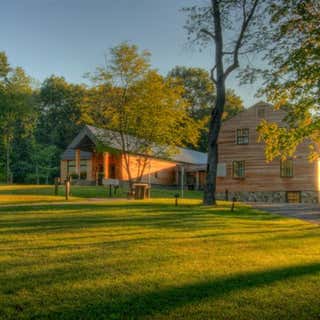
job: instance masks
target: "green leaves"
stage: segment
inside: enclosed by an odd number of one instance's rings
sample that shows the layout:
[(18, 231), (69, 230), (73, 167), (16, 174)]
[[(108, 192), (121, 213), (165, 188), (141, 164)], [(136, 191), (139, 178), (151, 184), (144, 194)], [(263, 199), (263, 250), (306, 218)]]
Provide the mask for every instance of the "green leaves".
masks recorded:
[(5, 52), (0, 52), (0, 78), (5, 78), (8, 74), (10, 70), (10, 67)]
[(67, 147), (70, 142), (78, 132), (82, 124), (81, 117), (82, 112), (81, 107), (82, 101), (86, 88), (81, 85), (69, 84), (63, 77), (51, 76), (43, 82), (40, 89), (39, 101), (40, 107), (39, 105), (40, 116), (37, 129), (37, 139), (39, 143), (46, 144), (52, 144), (56, 146), (60, 149), (60, 152)]
[(6, 55), (4, 53), (0, 53), (0, 137), (1, 141), (0, 146), (2, 146), (1, 154), (6, 154), (5, 167), (7, 181), (11, 180), (10, 179), (12, 167), (11, 163), (12, 153), (17, 151), (18, 140), (29, 136), (34, 129), (36, 120), (35, 101), (31, 83), (31, 78), (27, 76), (22, 68), (11, 68), (8, 63)]
[(320, 141), (319, 139), (320, 123), (319, 113), (320, 105), (320, 19), (320, 5), (318, 1), (312, 0), (282, 0), (272, 6), (271, 11), (271, 17), (274, 41), (267, 56), (271, 66), (266, 76), (267, 83), (263, 91), (269, 101), (273, 103), (276, 109), (280, 109), (286, 112), (287, 128), (275, 128), (270, 124), (263, 123), (260, 129), (262, 139), (267, 143), (266, 153), (268, 160), (277, 157), (286, 157), (294, 153), (299, 144), (305, 142), (309, 143), (311, 151), (309, 157), (314, 160)]
[[(148, 156), (166, 158), (173, 150), (175, 146), (182, 146), (187, 143), (194, 144), (198, 143), (198, 123), (189, 116), (188, 110), (189, 106), (184, 96), (184, 88), (172, 77), (163, 78), (157, 71), (151, 69), (149, 62), (150, 53), (146, 51), (139, 51), (137, 46), (123, 43), (110, 50), (110, 64), (104, 69), (97, 69), (93, 77), (94, 85), (88, 92), (83, 102), (83, 119), (98, 127), (110, 130), (110, 140), (119, 144), (124, 157), (128, 158), (130, 154), (140, 155), (142, 166), (146, 167)], [(130, 161), (126, 159), (126, 168), (130, 181), (131, 173)], [(138, 174), (143, 175), (144, 168), (140, 169)]]

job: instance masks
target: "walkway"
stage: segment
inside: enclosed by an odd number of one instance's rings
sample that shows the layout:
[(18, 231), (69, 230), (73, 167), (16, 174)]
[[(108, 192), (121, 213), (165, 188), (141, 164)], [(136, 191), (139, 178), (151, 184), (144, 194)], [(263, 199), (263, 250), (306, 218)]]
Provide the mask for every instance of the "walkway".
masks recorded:
[(320, 204), (300, 204), (278, 203), (250, 203), (254, 208), (272, 213), (274, 213), (289, 217), (297, 218), (305, 220), (313, 223), (320, 224)]

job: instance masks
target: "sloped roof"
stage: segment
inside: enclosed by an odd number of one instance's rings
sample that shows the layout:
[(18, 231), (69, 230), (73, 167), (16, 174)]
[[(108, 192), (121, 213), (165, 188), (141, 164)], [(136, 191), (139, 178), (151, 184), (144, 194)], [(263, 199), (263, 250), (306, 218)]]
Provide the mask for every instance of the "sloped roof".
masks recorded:
[[(101, 143), (101, 142), (116, 150), (120, 150), (122, 145), (116, 140), (118, 133), (108, 130), (103, 129), (88, 125), (87, 124), (73, 140), (70, 144), (65, 152), (61, 156), (61, 160), (70, 160), (74, 159), (75, 155), (75, 150), (81, 143), (87, 136), (91, 140), (93, 144)], [(178, 147), (177, 152), (170, 157), (170, 160), (177, 162), (192, 164), (207, 164), (207, 153), (199, 152), (194, 150), (183, 148)], [(81, 151), (81, 159), (91, 159), (91, 152), (87, 152)], [(137, 142), (138, 138), (130, 136), (128, 136), (128, 143), (133, 145)]]
[[(273, 105), (264, 101), (260, 101), (256, 103), (247, 108), (245, 108), (240, 112), (236, 114), (232, 117), (227, 120), (226, 120), (222, 123), (232, 122), (236, 121), (240, 118), (244, 116), (243, 115), (252, 109), (257, 108), (273, 108)], [(278, 110), (277, 112), (279, 112)]]

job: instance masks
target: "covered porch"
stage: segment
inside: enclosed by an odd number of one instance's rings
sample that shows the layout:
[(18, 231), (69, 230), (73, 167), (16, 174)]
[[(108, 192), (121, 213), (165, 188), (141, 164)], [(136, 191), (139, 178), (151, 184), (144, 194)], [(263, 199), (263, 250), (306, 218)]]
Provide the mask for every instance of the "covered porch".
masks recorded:
[(85, 181), (93, 183), (97, 185), (102, 185), (103, 179), (113, 179), (122, 180), (122, 159), (121, 154), (115, 152), (113, 153), (102, 150), (106, 148), (104, 148), (95, 141), (96, 139), (88, 134), (83, 134), (75, 139), (70, 146), (74, 151), (74, 171), (76, 176), (80, 179), (82, 175), (83, 161), (80, 155), (84, 152), (91, 154), (91, 158), (87, 161), (86, 166), (86, 172)]
[(204, 184), (205, 186), (206, 169), (206, 165), (193, 165), (187, 164), (189, 165), (178, 165), (178, 173), (179, 171), (178, 179), (178, 183), (181, 187), (183, 185), (189, 190), (203, 190)]

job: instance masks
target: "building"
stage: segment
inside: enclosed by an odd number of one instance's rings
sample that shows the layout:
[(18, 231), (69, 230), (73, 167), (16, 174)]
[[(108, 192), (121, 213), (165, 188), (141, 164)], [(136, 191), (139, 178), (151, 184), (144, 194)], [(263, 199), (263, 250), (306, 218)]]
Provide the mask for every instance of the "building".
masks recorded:
[[(261, 102), (249, 108), (223, 123), (219, 138), (219, 158), (217, 184), (217, 199), (231, 199), (235, 196), (238, 200), (247, 201), (278, 202), (296, 202), (313, 203), (318, 202), (320, 186), (320, 162), (310, 162), (306, 159), (310, 149), (306, 143), (299, 146), (295, 157), (284, 161), (277, 160), (267, 163), (265, 159), (264, 144), (258, 141), (257, 127), (262, 119), (281, 124), (284, 116), (284, 111), (275, 111), (271, 105)], [(123, 155), (118, 152), (97, 152), (97, 137), (104, 136), (104, 131), (91, 126), (85, 126), (83, 130), (78, 134), (61, 157), (61, 178), (65, 179), (68, 175), (79, 173), (81, 183), (96, 184), (101, 184), (102, 179), (116, 179), (125, 182), (128, 178), (123, 163)], [(188, 149), (178, 148), (178, 152), (169, 159), (162, 159), (150, 158), (150, 163), (143, 178), (144, 182), (156, 185), (173, 186), (182, 186), (194, 189), (202, 189), (205, 183), (205, 177), (207, 154)], [(109, 144), (112, 150), (116, 151), (122, 149), (112, 140)], [(133, 155), (131, 158), (134, 177), (135, 166), (138, 156)]]
[[(65, 180), (68, 175), (75, 176), (78, 183), (85, 184), (102, 184), (102, 179), (113, 179), (121, 181), (128, 181), (128, 175), (124, 163), (124, 158), (120, 151), (121, 147), (116, 141), (117, 139), (110, 141), (110, 131), (109, 131), (86, 125), (69, 145), (67, 149), (61, 156), (61, 179)], [(177, 148), (177, 152), (169, 158), (163, 159), (150, 157), (141, 182), (150, 183), (156, 185), (173, 186), (177, 186), (182, 184), (191, 188), (200, 189), (204, 182), (204, 167), (207, 160), (207, 154), (184, 148)], [(137, 177), (139, 168), (138, 163), (139, 159), (139, 155), (130, 155), (130, 166), (133, 179)], [(196, 166), (201, 166), (201, 170), (194, 172), (186, 173), (187, 168), (192, 168)], [(104, 152), (98, 151), (101, 144), (107, 145), (108, 152)], [(134, 137), (132, 139), (134, 144)]]
[(249, 108), (227, 121), (223, 123), (219, 138), (219, 159), (217, 185), (218, 196), (221, 198), (225, 196), (226, 190), (230, 198), (234, 196), (238, 199), (246, 201), (281, 202), (300, 202), (311, 203), (318, 202), (320, 169), (319, 162), (308, 162), (307, 157), (309, 152), (309, 148), (307, 144), (303, 144), (297, 148), (296, 157), (283, 161), (277, 159), (268, 164), (265, 159), (264, 144), (258, 141), (258, 133), (256, 129), (262, 119), (284, 125), (282, 121), (285, 115), (283, 111), (275, 111), (271, 105), (261, 102)]

